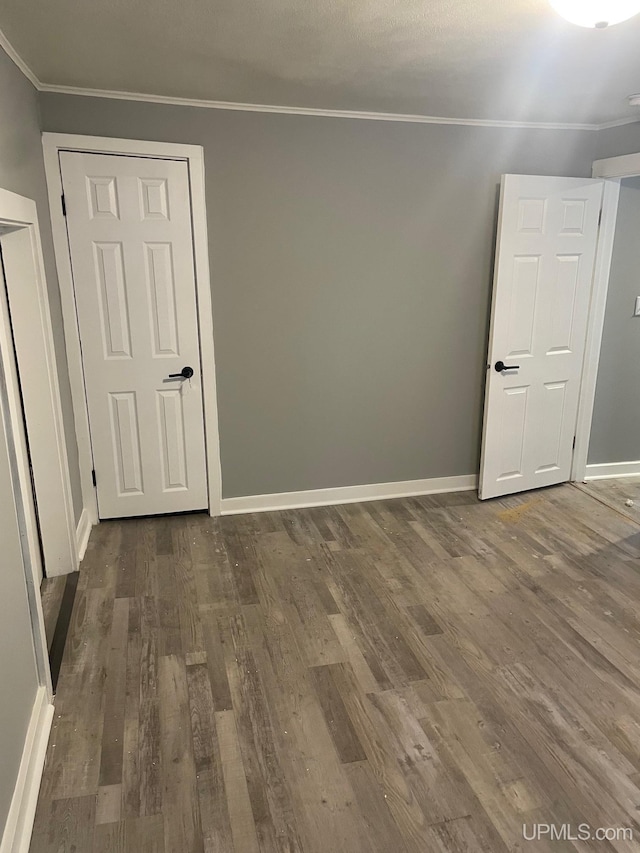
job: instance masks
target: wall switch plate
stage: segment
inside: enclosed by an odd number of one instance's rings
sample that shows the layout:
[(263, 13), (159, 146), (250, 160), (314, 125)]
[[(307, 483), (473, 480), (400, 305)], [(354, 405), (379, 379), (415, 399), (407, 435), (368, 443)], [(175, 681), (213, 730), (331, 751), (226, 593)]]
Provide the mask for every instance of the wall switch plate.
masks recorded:
[(636, 297), (635, 303), (634, 316), (640, 316), (640, 296)]

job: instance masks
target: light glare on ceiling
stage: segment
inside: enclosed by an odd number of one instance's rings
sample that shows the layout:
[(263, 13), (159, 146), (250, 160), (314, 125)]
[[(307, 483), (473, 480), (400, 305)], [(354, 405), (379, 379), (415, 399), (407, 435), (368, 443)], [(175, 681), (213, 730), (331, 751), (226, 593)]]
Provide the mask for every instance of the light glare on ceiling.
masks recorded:
[(550, 4), (555, 11), (571, 23), (584, 27), (597, 28), (602, 28), (623, 22), (640, 13), (640, 0), (549, 0)]

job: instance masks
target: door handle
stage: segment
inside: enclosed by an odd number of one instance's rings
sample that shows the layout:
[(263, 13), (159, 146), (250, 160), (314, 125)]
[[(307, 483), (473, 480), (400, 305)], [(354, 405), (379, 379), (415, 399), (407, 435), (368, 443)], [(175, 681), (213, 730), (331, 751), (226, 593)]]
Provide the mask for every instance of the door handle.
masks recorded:
[(515, 370), (520, 369), (520, 365), (507, 365), (501, 360), (496, 362), (494, 367), (496, 371), (500, 373), (504, 371), (511, 370)]
[(180, 373), (170, 374), (168, 378), (189, 379), (194, 375), (194, 371), (192, 367), (188, 366), (185, 366)]

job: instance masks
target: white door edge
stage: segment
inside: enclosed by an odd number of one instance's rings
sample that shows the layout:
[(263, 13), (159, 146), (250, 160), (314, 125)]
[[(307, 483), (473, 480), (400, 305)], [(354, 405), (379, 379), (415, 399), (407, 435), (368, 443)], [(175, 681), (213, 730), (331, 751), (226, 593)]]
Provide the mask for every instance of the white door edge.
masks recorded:
[(62, 134), (44, 132), (43, 147), (56, 262), (60, 287), (64, 328), (79, 456), (83, 504), (93, 524), (99, 522), (96, 492), (92, 478), (93, 469), (88, 411), (84, 388), (84, 377), (66, 225), (61, 202), (63, 191), (59, 159), (59, 151), (129, 155), (182, 160), (187, 162), (191, 200), (198, 322), (199, 326), (208, 486), (210, 516), (219, 515), (221, 506), (221, 475), (211, 291), (205, 191), (204, 156), (202, 146)]
[[(482, 472), (485, 468), (485, 461), (486, 447), (483, 438), (486, 432), (488, 415), (487, 394), (488, 371), (492, 368), (489, 361), (491, 346), (494, 335), (495, 322), (493, 304), (490, 304), (490, 318), (487, 342), (487, 348), (485, 352), (485, 368), (483, 392), (483, 413), (481, 433), (481, 445), (478, 480), (478, 496), (482, 500), (483, 483)], [(501, 175), (498, 203), (498, 214), (496, 226), (496, 241), (494, 253), (493, 270), (490, 295), (491, 303), (494, 297), (498, 272), (497, 259), (500, 253), (502, 233), (502, 225), (504, 210), (503, 198), (505, 191), (505, 181), (506, 175)]]

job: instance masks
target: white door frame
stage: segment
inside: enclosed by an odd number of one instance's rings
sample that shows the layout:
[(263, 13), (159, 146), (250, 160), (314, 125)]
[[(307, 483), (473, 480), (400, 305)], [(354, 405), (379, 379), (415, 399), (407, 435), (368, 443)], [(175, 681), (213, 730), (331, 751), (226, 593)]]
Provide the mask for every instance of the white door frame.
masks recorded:
[(604, 178), (604, 192), (601, 224), (596, 256), (591, 304), (581, 387), (576, 433), (576, 440), (571, 477), (572, 481), (584, 481), (587, 473), (587, 463), (602, 338), (617, 216), (621, 180), (626, 177), (640, 176), (640, 153), (626, 155), (593, 161), (592, 178)]
[(52, 576), (69, 573), (78, 568), (75, 523), (53, 336), (36, 205), (34, 201), (5, 190), (0, 190), (0, 226), (4, 230), (0, 237), (6, 276), (6, 288), (17, 363), (21, 384), (16, 393), (22, 397), (22, 404), (11, 413), (14, 418), (23, 410), (30, 453), (21, 462), (30, 489), (29, 461), (33, 472), (33, 486), (38, 507), (38, 520), (46, 574)]
[[(587, 461), (592, 422), (605, 311), (617, 216), (620, 187), (619, 180), (607, 180), (603, 181), (603, 195), (600, 226), (596, 250), (590, 305), (579, 395), (579, 399), (575, 433), (575, 443), (571, 471), (571, 481), (583, 481), (586, 475)], [(594, 173), (593, 177), (602, 177)]]
[(60, 150), (87, 153), (114, 154), (186, 161), (188, 168), (192, 213), (195, 273), (200, 344), (209, 501), (209, 515), (220, 515), (221, 499), (221, 476), (211, 293), (206, 210), (203, 147), (196, 145), (166, 143), (44, 132), (42, 136), (55, 253), (61, 296), (67, 355), (78, 446), (83, 504), (93, 525), (98, 522), (97, 494), (92, 479), (92, 459), (88, 410), (84, 387), (84, 375), (67, 230), (61, 202), (63, 190), (59, 158)]
[[(53, 696), (40, 588), (42, 569), (40, 535), (43, 553), (53, 555), (56, 548), (62, 549), (56, 566), (60, 575), (77, 569), (74, 520), (48, 300), (35, 202), (0, 188), (0, 243), (6, 274), (0, 286), (6, 289), (6, 298), (0, 299), (0, 347), (7, 356), (0, 366), (5, 383), (7, 412), (5, 428), (16, 455), (11, 461), (14, 472), (14, 493), (23, 528), (23, 557), (36, 663), (40, 684), (45, 687), (47, 700), (51, 702)], [(33, 497), (33, 490), (44, 500), (38, 500), (38, 520)], [(67, 521), (60, 530), (61, 506)], [(17, 378), (21, 360), (23, 368), (20, 385)], [(31, 344), (24, 350), (25, 331)], [(12, 275), (13, 268), (23, 273), (19, 277)], [(25, 267), (33, 271), (33, 275), (24, 275)], [(39, 401), (38, 412), (33, 409), (34, 401)], [(33, 470), (32, 488), (30, 464)]]

